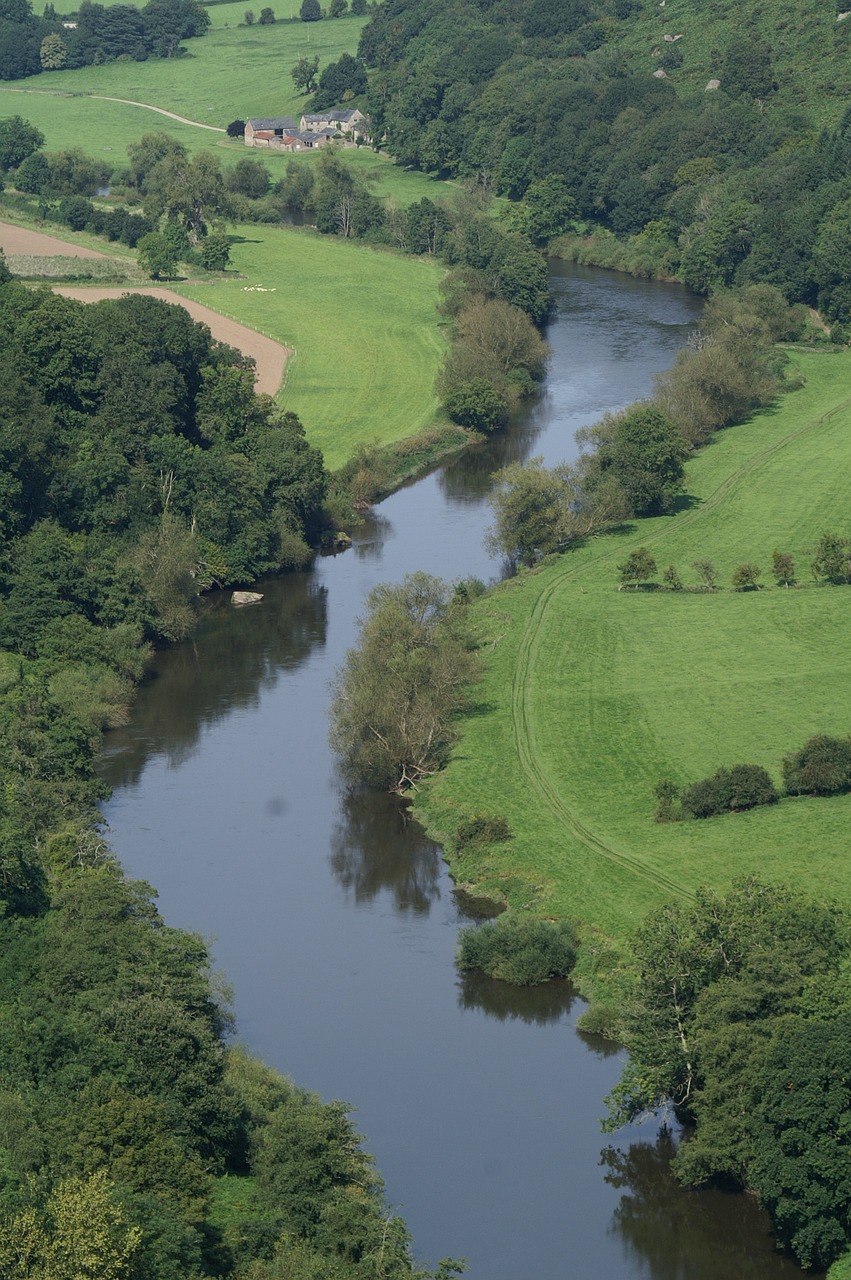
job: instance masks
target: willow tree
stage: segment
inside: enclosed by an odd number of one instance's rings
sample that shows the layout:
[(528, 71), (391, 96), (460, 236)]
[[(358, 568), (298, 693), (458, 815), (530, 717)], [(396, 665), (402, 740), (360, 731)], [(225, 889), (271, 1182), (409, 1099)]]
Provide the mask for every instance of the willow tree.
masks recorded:
[(361, 620), (358, 643), (349, 653), (336, 679), (331, 710), (331, 745), (340, 754), (343, 771), (350, 781), (400, 792), (439, 770), (456, 736), (455, 717), (467, 701), (469, 688), (478, 677), (480, 665), (465, 624), (465, 607), (444, 582), (422, 572), (407, 576), (401, 584), (379, 586), (369, 594), (367, 615)]

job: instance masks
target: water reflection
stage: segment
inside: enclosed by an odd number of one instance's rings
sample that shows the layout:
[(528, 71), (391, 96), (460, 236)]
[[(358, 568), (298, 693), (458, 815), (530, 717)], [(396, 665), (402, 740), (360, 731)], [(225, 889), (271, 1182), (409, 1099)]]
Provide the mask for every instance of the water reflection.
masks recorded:
[(203, 729), (239, 711), (257, 707), (265, 690), (273, 689), (283, 670), (298, 668), (317, 648), (325, 645), (327, 622), (327, 590), (308, 572), (259, 584), (265, 599), (258, 605), (237, 610), (230, 605), (230, 591), (206, 599), (203, 620), (191, 641), (158, 653), (155, 671), (136, 704), (130, 726), (110, 733), (99, 767), (106, 782), (114, 788), (137, 783), (148, 757), (161, 753), (174, 768), (193, 756)]
[(390, 795), (370, 793), (350, 793), (341, 798), (339, 817), (331, 836), (330, 864), (337, 882), (358, 903), (370, 902), (383, 892), (390, 893), (395, 910), (427, 916), (433, 902), (440, 898), (441, 857), (439, 845), (429, 839), (419, 824), (409, 817), (405, 804)]
[(574, 989), (568, 981), (559, 978), (532, 987), (519, 987), (477, 972), (461, 973), (458, 985), (458, 1004), (463, 1009), (478, 1009), (501, 1021), (518, 1020), (530, 1024), (542, 1025), (566, 1020), (577, 997)]
[(662, 1127), (654, 1142), (635, 1142), (627, 1149), (605, 1148), (600, 1158), (608, 1185), (626, 1190), (614, 1213), (611, 1231), (621, 1239), (633, 1262), (641, 1262), (642, 1272), (656, 1280), (716, 1280), (720, 1274), (743, 1280), (789, 1280), (802, 1274), (798, 1268), (774, 1250), (766, 1219), (752, 1199), (741, 1194), (712, 1191), (688, 1191), (677, 1184), (669, 1166), (678, 1142), (669, 1128)]
[(353, 544), (354, 553), (359, 559), (380, 562), (386, 541), (393, 535), (393, 525), (386, 517), (376, 511), (371, 511), (366, 514), (362, 525), (357, 529)]

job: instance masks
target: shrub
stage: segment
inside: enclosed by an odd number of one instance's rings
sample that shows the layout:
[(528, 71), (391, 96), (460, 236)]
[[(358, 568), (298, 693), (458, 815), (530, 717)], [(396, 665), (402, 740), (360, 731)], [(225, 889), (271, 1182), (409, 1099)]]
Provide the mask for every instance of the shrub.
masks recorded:
[(640, 584), (649, 582), (653, 577), (657, 568), (655, 560), (645, 546), (632, 551), (625, 561), (617, 566), (621, 587), (632, 585), (637, 590)]
[(795, 563), (792, 555), (775, 550), (772, 554), (772, 573), (778, 585), (782, 585), (788, 588), (795, 578)]
[(474, 377), (455, 385), (445, 398), (445, 409), (451, 420), (465, 427), (488, 433), (504, 423), (507, 417), (507, 407), (505, 399), (495, 387), (485, 378)]
[(742, 563), (737, 566), (732, 575), (731, 581), (734, 588), (738, 590), (750, 590), (759, 588), (759, 579), (762, 572), (760, 567), (752, 563)]
[(749, 764), (738, 764), (729, 769), (723, 768), (707, 778), (693, 784), (683, 791), (681, 801), (683, 812), (695, 818), (706, 818), (733, 811), (742, 811), (762, 805), (774, 803), (778, 800), (778, 793), (767, 771), (760, 766)]
[(458, 957), (459, 967), (464, 970), (478, 969), (489, 975), (517, 985), (534, 985), (555, 977), (566, 977), (572, 970), (576, 959), (577, 937), (573, 925), (568, 921), (553, 922), (527, 917), (505, 916), (500, 920), (461, 930)]
[(662, 577), (664, 585), (670, 590), (675, 591), (681, 591), (683, 588), (683, 584), (677, 568), (672, 564), (667, 567), (663, 572)]
[(834, 533), (825, 533), (820, 538), (812, 564), (813, 575), (818, 579), (824, 579), (830, 582), (851, 582), (851, 540)]
[(717, 571), (712, 561), (707, 559), (700, 559), (692, 562), (692, 567), (698, 575), (704, 588), (708, 590), (714, 590), (717, 580)]
[(677, 807), (677, 803), (680, 799), (680, 788), (671, 780), (663, 777), (656, 786), (654, 792), (657, 802), (657, 808), (654, 816), (657, 822), (675, 821), (682, 816), (681, 810)]
[(784, 783), (787, 791), (791, 794), (824, 795), (838, 794), (851, 790), (851, 738), (838, 739), (827, 735), (818, 735), (810, 738), (799, 751), (784, 758), (782, 765)]
[(500, 815), (486, 815), (478, 814), (464, 820), (457, 827), (455, 833), (455, 843), (460, 848), (475, 844), (490, 844), (506, 842), (512, 838), (512, 832), (506, 818)]

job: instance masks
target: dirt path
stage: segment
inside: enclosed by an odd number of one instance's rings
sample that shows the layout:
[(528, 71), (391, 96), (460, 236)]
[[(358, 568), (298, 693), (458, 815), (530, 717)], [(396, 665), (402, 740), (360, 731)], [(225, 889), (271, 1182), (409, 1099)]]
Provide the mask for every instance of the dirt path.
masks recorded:
[[(127, 105), (132, 105), (153, 111), (169, 118), (188, 125), (222, 133), (227, 132), (224, 128), (194, 121), (167, 110), (146, 103), (109, 96), (92, 94), (79, 95), (99, 100), (115, 102)], [(49, 90), (13, 89), (6, 92), (35, 93), (45, 96), (66, 97), (71, 95)]]
[(91, 94), (86, 96), (99, 100), (115, 102), (127, 105), (132, 105), (153, 111), (181, 123), (221, 133), (227, 132), (224, 128), (190, 120), (175, 113), (149, 104), (115, 97)]
[(282, 385), (287, 358), (291, 352), (285, 346), (196, 302), (182, 297), (168, 289), (152, 286), (96, 288), (59, 286), (54, 291), (64, 296), (86, 302), (93, 302), (108, 298), (118, 298), (129, 292), (148, 294), (167, 302), (183, 306), (193, 318), (207, 325), (216, 339), (232, 346), (256, 360), (255, 386), (258, 391), (274, 395)]
[(106, 254), (58, 239), (50, 235), (5, 223), (0, 223), (0, 246), (8, 256), (17, 256), (28, 255), (44, 257), (61, 256), (71, 256), (83, 258), (107, 258)]

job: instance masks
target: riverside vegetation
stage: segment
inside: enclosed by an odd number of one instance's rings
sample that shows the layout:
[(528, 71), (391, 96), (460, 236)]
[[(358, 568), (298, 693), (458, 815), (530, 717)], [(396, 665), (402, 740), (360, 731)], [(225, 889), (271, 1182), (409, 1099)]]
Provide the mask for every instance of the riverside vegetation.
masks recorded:
[[(847, 1247), (847, 1145), (831, 1136), (850, 1106), (845, 1088), (834, 1088), (829, 1109), (822, 1110), (822, 1093), (847, 1070), (843, 1015), (849, 899), (846, 794), (816, 800), (818, 778), (801, 776), (828, 738), (844, 761), (849, 708), (841, 643), (845, 607), (843, 579), (790, 591), (782, 571), (773, 591), (615, 591), (612, 583), (635, 525), (628, 515), (614, 533), (582, 538), (557, 507), (550, 548), (571, 548), (569, 556), (542, 557), (535, 539), (528, 559), (536, 567), (472, 604), (471, 623), (488, 654), (477, 700), (492, 710), (460, 721), (463, 750), (417, 800), (417, 810), (448, 850), (454, 878), (532, 915), (580, 920), (579, 979), (595, 996), (582, 1024), (626, 1039), (632, 1065), (611, 1105), (614, 1125), (666, 1104), (699, 1127), (674, 1164), (686, 1183), (750, 1186), (770, 1213), (778, 1243), (807, 1266), (827, 1266)], [(708, 551), (721, 573), (730, 573), (742, 546), (788, 546), (797, 563), (819, 558), (823, 528), (841, 508), (841, 484), (830, 472), (847, 456), (846, 355), (794, 355), (795, 387), (764, 412), (722, 432), (683, 468), (685, 501), (674, 499), (671, 514), (642, 519), (639, 539), (653, 559), (705, 563)], [(713, 771), (710, 790), (729, 812), (708, 822), (655, 824), (652, 795), (654, 778), (668, 776), (663, 804), (706, 800), (689, 781)], [(500, 815), (512, 838), (480, 845), (453, 836), (472, 812)], [(818, 736), (783, 762), (789, 799), (751, 808), (778, 795), (772, 769), (802, 730)], [(829, 768), (830, 790), (844, 791), (841, 761)], [(718, 770), (719, 763), (744, 759), (754, 765)], [(506, 488), (495, 497), (497, 519), (504, 511)], [(529, 484), (539, 485), (544, 469), (535, 467)], [(747, 804), (736, 801), (746, 780)]]
[[(847, 740), (828, 736), (849, 720), (841, 645), (848, 538), (819, 532), (840, 507), (848, 436), (847, 355), (795, 353), (790, 370), (771, 341), (799, 323), (772, 291), (763, 287), (711, 303), (695, 345), (661, 380), (655, 400), (612, 417), (585, 436), (594, 448), (574, 468), (510, 467), (494, 497), (496, 546), (533, 570), (483, 596), (464, 590), (467, 630), (487, 652), (481, 685), (445, 708), (445, 744), (460, 734), (464, 746), (417, 796), (417, 809), (444, 844), (455, 879), (512, 907), (500, 923), (462, 938), (460, 962), (521, 981), (550, 974), (546, 917), (581, 921), (578, 975), (596, 997), (582, 1024), (622, 1036), (631, 1050), (631, 1066), (611, 1101), (613, 1125), (666, 1105), (698, 1125), (698, 1138), (684, 1147), (675, 1167), (690, 1185), (716, 1182), (752, 1187), (770, 1213), (778, 1241), (806, 1266), (827, 1266), (846, 1248), (847, 1148), (830, 1137), (850, 1103), (843, 1087), (822, 1113), (822, 1082), (846, 1071), (848, 1050), (841, 1049), (848, 939), (847, 796), (808, 801), (809, 794), (847, 791)], [(774, 558), (775, 592), (716, 592), (715, 556), (721, 569), (756, 540), (791, 547)], [(704, 583), (700, 591), (613, 592), (614, 569), (629, 582), (651, 577), (658, 555), (694, 558)], [(711, 823), (655, 825), (649, 792), (664, 760), (668, 818), (682, 788), (682, 806), (697, 816), (728, 812)], [(821, 731), (783, 764), (789, 798), (780, 805), (769, 769), (803, 724)], [(425, 695), (426, 667), (407, 656), (408, 706)], [(788, 590), (795, 563), (813, 559), (816, 590)], [(717, 765), (705, 784), (685, 785), (700, 760)], [(639, 517), (643, 545), (619, 563)], [(719, 758), (757, 761), (717, 770)], [(825, 1073), (810, 1073), (819, 1053), (827, 1054)], [(790, 1073), (800, 1097), (787, 1104)], [(701, 442), (701, 452), (687, 461), (688, 445)], [(819, 896), (839, 899), (841, 906), (822, 906)]]
[(93, 769), (103, 727), (123, 722), (153, 642), (187, 633), (197, 592), (213, 581), (251, 580), (261, 570), (300, 562), (321, 520), (326, 478), (320, 454), (306, 443), (298, 420), (253, 393), (250, 367), (178, 308), (135, 296), (88, 307), (21, 286), (6, 275), (0, 282), (4, 556), (2, 563), (0, 718), (3, 725), (0, 887), (3, 987), (0, 1041), (0, 1271), (11, 1280), (89, 1275), (116, 1280), (170, 1280), (215, 1275), (260, 1279), (416, 1275), (405, 1226), (384, 1204), (381, 1183), (342, 1104), (322, 1102), (228, 1044), (231, 1020), (201, 939), (163, 925), (149, 886), (127, 881), (101, 835), (97, 806), (104, 793)]

